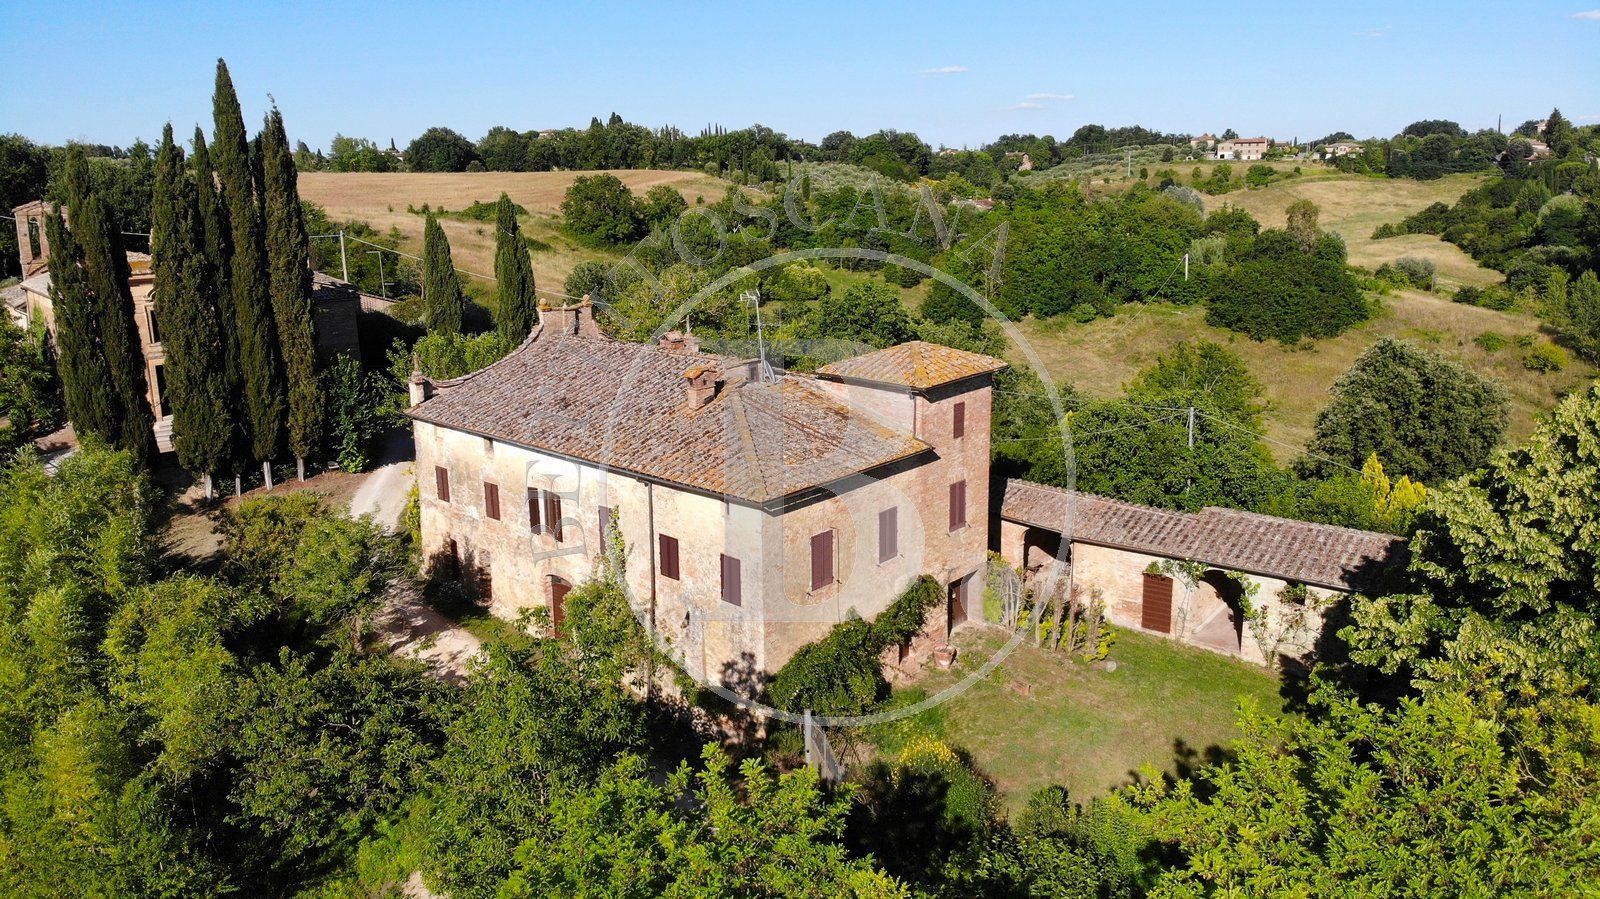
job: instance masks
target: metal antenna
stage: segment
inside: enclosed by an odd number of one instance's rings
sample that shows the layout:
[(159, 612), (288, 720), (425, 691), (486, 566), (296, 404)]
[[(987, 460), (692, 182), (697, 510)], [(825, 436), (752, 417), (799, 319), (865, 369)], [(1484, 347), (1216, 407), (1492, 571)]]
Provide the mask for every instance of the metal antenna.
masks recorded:
[(774, 383), (776, 379), (774, 371), (768, 360), (764, 340), (764, 333), (760, 309), (760, 297), (758, 291), (752, 290), (741, 293), (741, 299), (752, 303), (755, 312), (758, 336), (759, 370), (760, 382), (767, 384)]

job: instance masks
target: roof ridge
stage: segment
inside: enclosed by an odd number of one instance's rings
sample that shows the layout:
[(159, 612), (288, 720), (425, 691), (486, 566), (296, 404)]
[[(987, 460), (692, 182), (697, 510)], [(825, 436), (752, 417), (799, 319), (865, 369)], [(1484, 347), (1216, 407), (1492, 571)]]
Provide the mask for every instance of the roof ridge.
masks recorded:
[(1231, 517), (1246, 517), (1271, 521), (1284, 521), (1331, 531), (1360, 535), (1374, 535), (1403, 541), (1405, 537), (1382, 532), (1293, 518), (1246, 510), (1215, 506), (1205, 506), (1197, 515), (1223, 515)]

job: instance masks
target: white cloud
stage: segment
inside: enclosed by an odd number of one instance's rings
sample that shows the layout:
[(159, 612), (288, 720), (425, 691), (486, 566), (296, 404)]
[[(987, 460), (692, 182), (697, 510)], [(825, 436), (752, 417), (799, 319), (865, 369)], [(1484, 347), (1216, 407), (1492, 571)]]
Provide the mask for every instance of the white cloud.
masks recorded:
[(1026, 95), (1028, 100), (1048, 100), (1069, 101), (1075, 99), (1074, 95), (1065, 93), (1037, 92)]
[(944, 66), (921, 70), (920, 74), (925, 75), (936, 75), (959, 74), (969, 72), (968, 66), (951, 65), (953, 66)]
[(1359, 37), (1374, 38), (1378, 38), (1385, 37), (1391, 30), (1391, 26), (1386, 25), (1380, 27), (1367, 29), (1355, 32), (1354, 34)]
[(999, 108), (1003, 111), (1032, 110), (1044, 109), (1044, 107), (1042, 103), (1024, 101)]
[(1600, 20), (1600, 9), (1584, 11), (1571, 14), (1570, 18), (1581, 20)]

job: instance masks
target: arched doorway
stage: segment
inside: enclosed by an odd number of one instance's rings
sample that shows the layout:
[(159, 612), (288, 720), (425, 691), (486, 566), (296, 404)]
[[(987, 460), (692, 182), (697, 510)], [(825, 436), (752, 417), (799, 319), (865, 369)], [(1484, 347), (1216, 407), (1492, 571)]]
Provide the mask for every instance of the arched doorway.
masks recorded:
[(548, 593), (551, 622), (552, 635), (560, 637), (564, 618), (564, 602), (571, 589), (571, 584), (558, 576), (551, 575), (548, 579)]
[(1189, 642), (1207, 648), (1237, 656), (1241, 651), (1244, 620), (1242, 599), (1243, 589), (1237, 581), (1217, 569), (1211, 569), (1204, 574), (1194, 588), (1190, 615)]

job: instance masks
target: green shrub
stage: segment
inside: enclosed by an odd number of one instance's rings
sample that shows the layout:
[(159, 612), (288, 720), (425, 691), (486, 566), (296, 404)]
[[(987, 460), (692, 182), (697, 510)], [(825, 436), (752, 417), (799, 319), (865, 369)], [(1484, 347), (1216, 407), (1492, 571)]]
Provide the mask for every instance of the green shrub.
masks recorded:
[(1534, 371), (1549, 373), (1560, 371), (1565, 367), (1568, 361), (1567, 353), (1560, 347), (1546, 342), (1534, 348), (1524, 355), (1522, 361), (1525, 368)]
[(1395, 268), (1409, 279), (1412, 285), (1425, 289), (1432, 289), (1436, 273), (1436, 265), (1432, 261), (1416, 257), (1406, 256), (1398, 259), (1395, 264)]
[(1458, 289), (1452, 296), (1453, 302), (1469, 305), (1483, 305), (1484, 291), (1480, 288), (1470, 285), (1466, 285)]
[(1474, 343), (1482, 349), (1488, 352), (1497, 352), (1508, 345), (1509, 341), (1504, 335), (1494, 332), (1482, 332), (1474, 338)]

